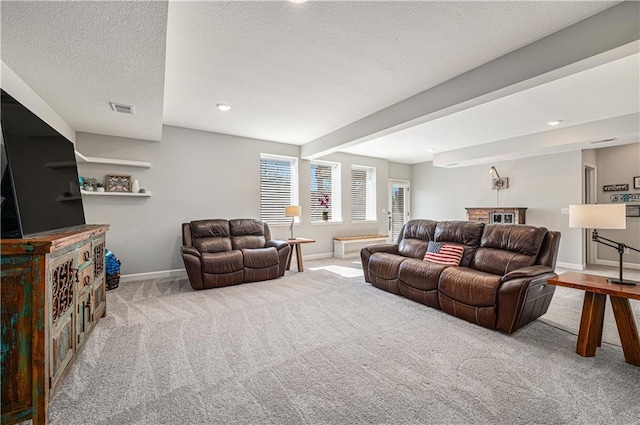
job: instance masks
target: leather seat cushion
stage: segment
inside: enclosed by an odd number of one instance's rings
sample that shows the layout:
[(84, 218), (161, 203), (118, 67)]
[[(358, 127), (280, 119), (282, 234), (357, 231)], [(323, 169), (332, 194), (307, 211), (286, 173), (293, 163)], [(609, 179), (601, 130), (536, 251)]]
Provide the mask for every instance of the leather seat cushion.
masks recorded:
[(236, 272), (243, 269), (243, 256), (241, 250), (232, 250), (234, 251), (229, 251), (213, 253), (202, 253), (201, 261), (202, 263), (202, 273), (219, 274), (223, 274)]
[(243, 257), (243, 263), (244, 267), (256, 269), (266, 268), (279, 265), (279, 261), (278, 250), (274, 247), (268, 247), (270, 248), (250, 249), (243, 249), (241, 250)]
[(438, 290), (451, 299), (465, 304), (471, 306), (482, 307), (497, 306), (498, 292), (500, 285), (502, 276), (482, 272), (464, 267), (448, 267), (442, 273), (439, 282)]
[(400, 265), (398, 277), (399, 281), (413, 288), (423, 290), (433, 290), (438, 288), (438, 283), (441, 273), (449, 266), (415, 259), (407, 259)]
[(381, 252), (377, 252), (370, 257), (369, 264), (369, 272), (370, 274), (381, 278), (387, 280), (397, 279), (399, 270), (401, 263), (408, 258), (398, 255)]

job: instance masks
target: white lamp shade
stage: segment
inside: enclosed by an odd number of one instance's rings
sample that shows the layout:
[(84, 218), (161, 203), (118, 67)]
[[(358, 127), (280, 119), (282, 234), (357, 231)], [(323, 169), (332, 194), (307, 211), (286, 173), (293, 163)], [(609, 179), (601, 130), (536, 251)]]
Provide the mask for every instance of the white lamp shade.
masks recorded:
[(301, 216), (301, 206), (297, 205), (292, 205), (294, 206), (286, 206), (285, 209), (285, 216), (288, 217), (297, 217)]
[(587, 204), (583, 205), (569, 205), (569, 228), (575, 228), (600, 229), (626, 229), (626, 208), (625, 204)]

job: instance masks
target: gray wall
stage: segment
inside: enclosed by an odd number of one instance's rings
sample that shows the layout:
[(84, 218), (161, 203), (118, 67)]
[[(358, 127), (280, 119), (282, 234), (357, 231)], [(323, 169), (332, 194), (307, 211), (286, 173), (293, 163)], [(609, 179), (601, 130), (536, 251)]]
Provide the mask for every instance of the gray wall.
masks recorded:
[(561, 214), (561, 209), (571, 204), (581, 204), (582, 158), (581, 151), (571, 152), (495, 163), (487, 165), (452, 168), (434, 167), (431, 162), (413, 165), (411, 174), (412, 190), (412, 217), (440, 220), (466, 220), (466, 207), (492, 207), (497, 205), (496, 195), (497, 191), (491, 189), (491, 175), (487, 172), (491, 165), (495, 165), (501, 176), (509, 178), (509, 188), (499, 192), (499, 206), (526, 207), (526, 223), (562, 232), (558, 262), (578, 267), (582, 266), (582, 235), (580, 229), (568, 229), (568, 215)]
[[(85, 196), (83, 199), (87, 221), (91, 223), (107, 223), (112, 226), (107, 236), (107, 246), (122, 261), (122, 274), (131, 274), (180, 269), (184, 267), (178, 250), (181, 244), (180, 223), (203, 218), (226, 218), (259, 217), (259, 154), (265, 153), (299, 157), (299, 146), (283, 144), (168, 126), (164, 126), (162, 141), (156, 142), (99, 135), (79, 132), (77, 136), (78, 150), (85, 155), (152, 162), (152, 168), (147, 169), (108, 165), (79, 164), (79, 173), (83, 176), (101, 179), (107, 174), (126, 174), (138, 179), (142, 188), (153, 191), (151, 198)], [(309, 224), (309, 161), (299, 161), (299, 192), (303, 215), (300, 224), (294, 227), (295, 235), (317, 239), (317, 244), (308, 244), (303, 247), (305, 255), (333, 253), (332, 237), (364, 234), (385, 233), (387, 195), (388, 161), (345, 154), (334, 154), (322, 159), (342, 163), (342, 223)], [(350, 221), (349, 189), (351, 164), (374, 166), (377, 170), (378, 222), (352, 225)], [(273, 237), (284, 239), (288, 238), (288, 225), (272, 226)]]
[[(624, 145), (596, 150), (597, 180), (597, 191), (598, 203), (611, 203), (610, 196), (614, 193), (602, 191), (604, 185), (629, 183), (629, 191), (615, 193), (640, 193), (640, 189), (633, 189), (633, 176), (640, 176), (640, 143)], [(600, 235), (609, 239), (626, 244), (640, 250), (640, 217), (627, 217), (627, 228), (623, 230), (598, 230)], [(597, 261), (612, 261), (618, 263), (619, 257), (616, 250), (597, 243)], [(640, 265), (640, 254), (632, 251), (622, 259), (626, 263)], [(640, 205), (640, 203), (630, 203), (630, 205)]]

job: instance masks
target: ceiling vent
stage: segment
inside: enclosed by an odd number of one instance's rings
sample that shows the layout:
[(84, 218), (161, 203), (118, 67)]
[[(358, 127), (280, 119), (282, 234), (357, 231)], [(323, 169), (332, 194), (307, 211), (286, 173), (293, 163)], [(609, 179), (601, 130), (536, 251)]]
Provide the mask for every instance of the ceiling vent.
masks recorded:
[(589, 142), (592, 144), (596, 144), (609, 142), (617, 140), (617, 138), (608, 138), (610, 139), (606, 139), (595, 141)]
[(120, 104), (112, 102), (110, 102), (110, 105), (113, 111), (121, 113), (135, 115), (135, 111), (134, 107), (130, 105)]

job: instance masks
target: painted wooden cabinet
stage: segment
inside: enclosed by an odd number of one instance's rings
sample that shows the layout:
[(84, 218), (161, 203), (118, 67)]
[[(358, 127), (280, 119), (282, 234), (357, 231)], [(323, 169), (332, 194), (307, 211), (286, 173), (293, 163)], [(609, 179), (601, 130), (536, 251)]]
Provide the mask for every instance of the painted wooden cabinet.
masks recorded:
[(86, 225), (70, 230), (44, 234), (38, 237), (23, 239), (5, 239), (0, 241), (1, 267), (1, 342), (2, 376), (1, 399), (2, 424), (12, 424), (31, 418), (34, 424), (46, 424), (48, 420), (48, 403), (61, 384), (66, 373), (100, 317), (106, 315), (105, 250), (105, 235), (108, 225)]

